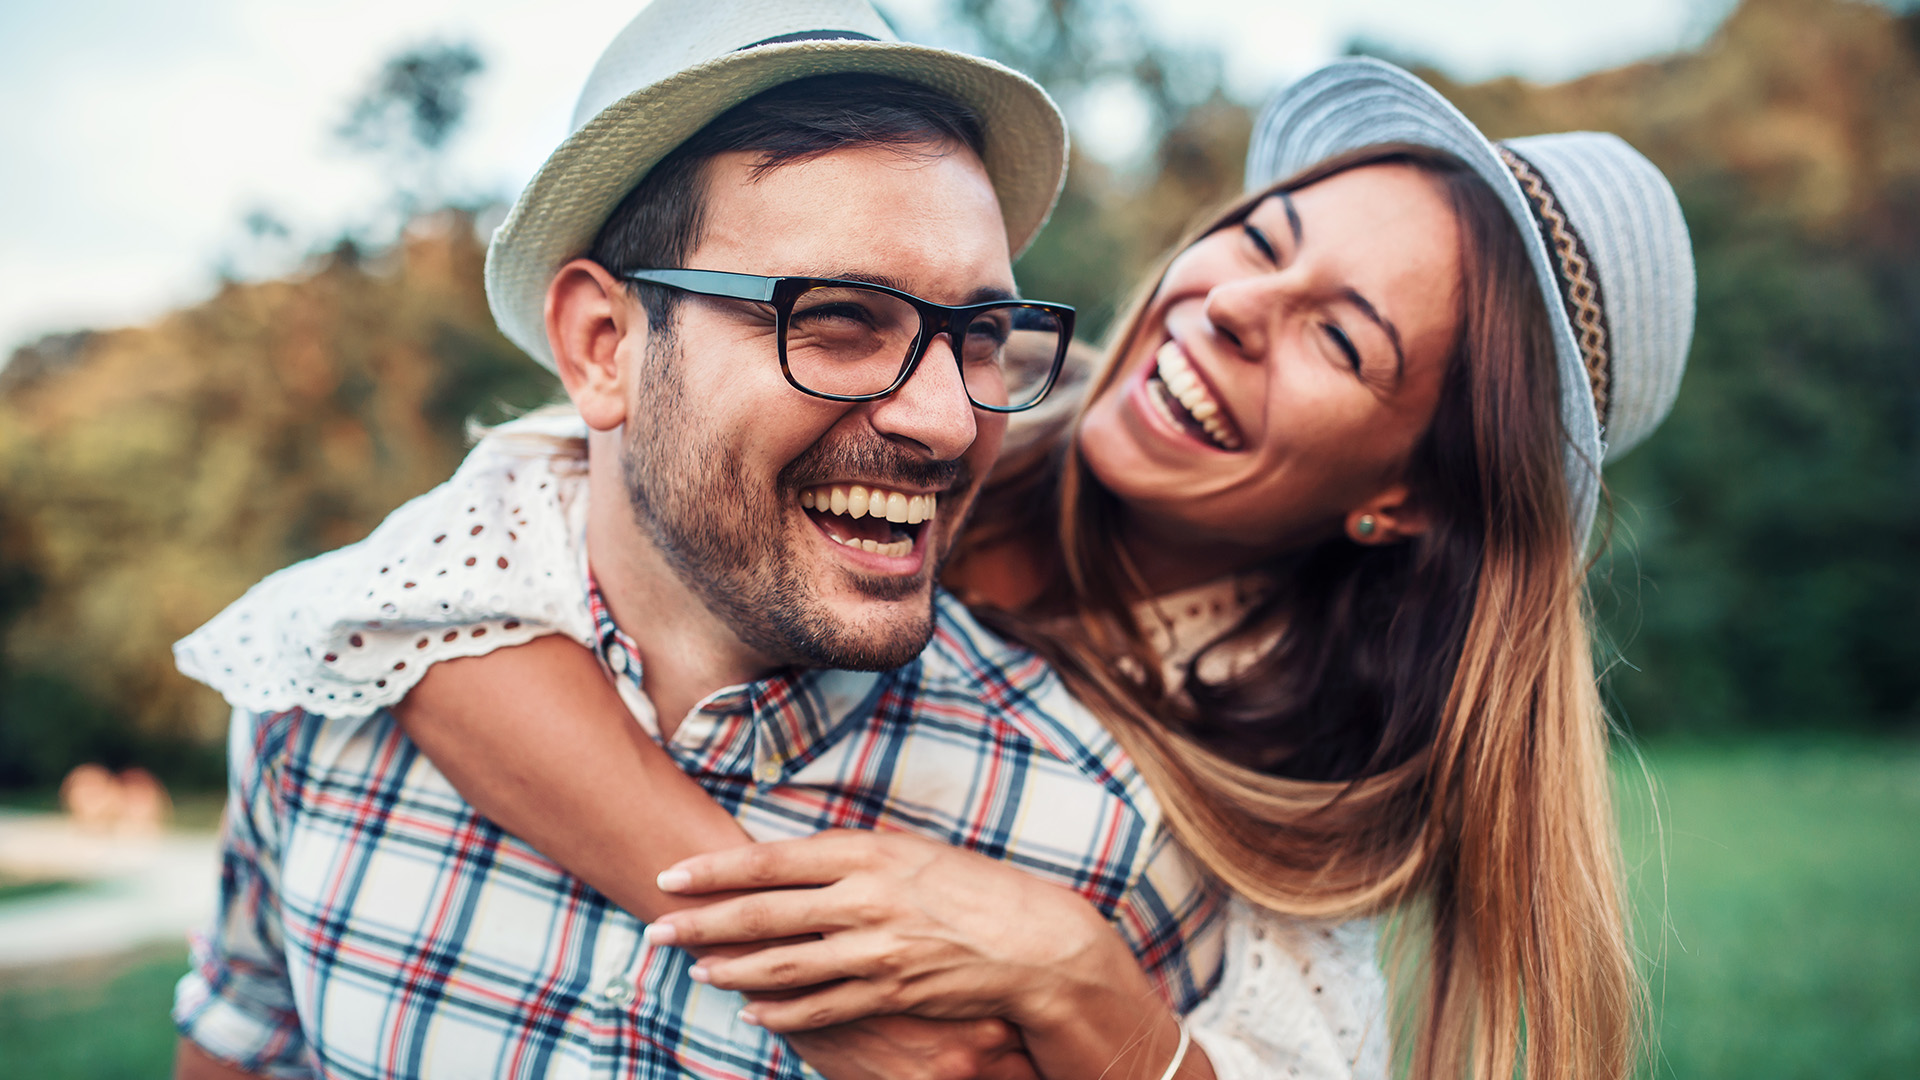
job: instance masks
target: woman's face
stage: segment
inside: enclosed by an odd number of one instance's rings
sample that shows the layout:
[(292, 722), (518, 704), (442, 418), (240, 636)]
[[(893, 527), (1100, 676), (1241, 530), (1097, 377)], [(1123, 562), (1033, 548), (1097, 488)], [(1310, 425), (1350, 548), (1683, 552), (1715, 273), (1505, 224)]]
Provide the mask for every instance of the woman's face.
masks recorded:
[(1258, 204), (1244, 223), (1223, 228), (1196, 242), (1173, 262), (1120, 360), (1121, 370), (1090, 407), (1080, 428), (1080, 446), (1091, 471), (1130, 509), (1129, 522), (1159, 543), (1258, 556), (1315, 542), (1343, 530), (1350, 514), (1378, 512), (1416, 528), (1417, 511), (1405, 506), (1405, 464), (1431, 421), (1459, 327), (1460, 242), (1456, 220), (1438, 181), (1408, 165), (1363, 166)]

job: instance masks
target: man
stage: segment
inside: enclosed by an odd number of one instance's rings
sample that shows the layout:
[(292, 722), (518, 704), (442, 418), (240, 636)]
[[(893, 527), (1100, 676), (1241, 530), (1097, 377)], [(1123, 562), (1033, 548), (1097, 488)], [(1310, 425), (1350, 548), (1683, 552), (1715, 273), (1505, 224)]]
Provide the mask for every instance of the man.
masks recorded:
[[(1063, 355), (1071, 314), (1014, 298), (1010, 255), (1037, 231), (1058, 188), (1064, 139), (1057, 113), (1030, 81), (981, 60), (897, 43), (863, 0), (787, 5), (658, 0), (618, 37), (587, 82), (575, 128), (519, 199), (488, 253), (488, 294), (505, 332), (557, 371), (588, 430), (585, 532), (594, 572), (583, 584), (603, 656), (639, 706), (676, 758), (758, 837), (793, 836), (844, 824), (898, 826), (998, 855), (1081, 892), (1112, 917), (1183, 1007), (1206, 989), (1218, 961), (1185, 948), (1210, 925), (1213, 909), (1111, 742), (1038, 662), (990, 638), (933, 585), (936, 568), (999, 447), (1005, 412), (1038, 400)], [(686, 953), (645, 944), (639, 922), (479, 818), (382, 712), (353, 720), (308, 694), (307, 706), (237, 714), (221, 911), (178, 995), (182, 1076), (801, 1075), (793, 1046), (738, 1019), (740, 998), (693, 982)], [(796, 1039), (823, 1067), (846, 1047)], [(1002, 347), (1022, 344), (1052, 363), (1007, 360)], [(889, 512), (852, 513), (845, 497)]]

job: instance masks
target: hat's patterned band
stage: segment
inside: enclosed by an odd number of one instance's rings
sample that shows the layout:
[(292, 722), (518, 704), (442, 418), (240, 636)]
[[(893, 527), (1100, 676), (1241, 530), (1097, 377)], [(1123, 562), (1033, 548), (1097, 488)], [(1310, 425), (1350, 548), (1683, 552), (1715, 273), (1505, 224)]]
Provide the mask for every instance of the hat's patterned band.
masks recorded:
[(1505, 146), (1496, 144), (1496, 149), (1529, 198), (1536, 224), (1555, 262), (1556, 276), (1589, 379), (1599, 425), (1603, 433), (1607, 424), (1611, 373), (1610, 335), (1599, 275), (1579, 234), (1568, 219), (1549, 183), (1531, 164)]
[(879, 39), (871, 35), (854, 31), (813, 30), (784, 34), (754, 42), (733, 51), (738, 52), (769, 45), (798, 42), (843, 40), (878, 41)]

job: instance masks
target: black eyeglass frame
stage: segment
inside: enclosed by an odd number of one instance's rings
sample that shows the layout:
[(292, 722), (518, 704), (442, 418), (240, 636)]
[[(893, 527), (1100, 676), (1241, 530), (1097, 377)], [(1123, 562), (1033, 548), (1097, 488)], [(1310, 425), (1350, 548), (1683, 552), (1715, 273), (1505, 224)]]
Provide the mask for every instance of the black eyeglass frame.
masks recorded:
[[(967, 390), (969, 401), (976, 408), (1001, 414), (1025, 411), (1043, 402), (1059, 377), (1072, 337), (1076, 310), (1072, 306), (1024, 299), (1005, 299), (958, 306), (938, 304), (890, 287), (859, 280), (784, 276), (771, 277), (732, 272), (691, 269), (639, 269), (618, 274), (624, 280), (662, 286), (697, 295), (753, 301), (774, 307), (779, 364), (787, 383), (803, 393), (826, 400), (857, 403), (882, 399), (898, 391), (915, 373), (933, 337), (944, 331), (948, 335), (965, 384), (962, 354), (964, 336), (973, 316), (985, 311), (1005, 307), (1022, 307), (1047, 312), (1060, 322), (1060, 340), (1044, 383), (1030, 401), (1019, 405), (993, 405), (980, 402)], [(847, 287), (874, 291), (900, 299), (914, 307), (920, 317), (920, 331), (892, 384), (877, 393), (857, 395), (833, 394), (803, 386), (790, 370), (786, 353), (786, 335), (793, 307), (800, 296), (816, 287)], [(946, 330), (928, 330), (944, 325)]]

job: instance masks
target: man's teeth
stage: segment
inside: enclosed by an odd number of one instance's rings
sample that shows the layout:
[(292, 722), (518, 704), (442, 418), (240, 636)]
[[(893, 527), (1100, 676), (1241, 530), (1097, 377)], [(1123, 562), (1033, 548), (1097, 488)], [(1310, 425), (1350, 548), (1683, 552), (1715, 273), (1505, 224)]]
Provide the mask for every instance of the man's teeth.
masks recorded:
[(895, 523), (918, 524), (933, 517), (936, 510), (936, 495), (914, 495), (857, 485), (838, 485), (801, 491), (800, 497), (801, 507), (856, 518), (871, 516)]
[[(918, 495), (859, 485), (834, 485), (804, 490), (800, 494), (800, 502), (803, 508), (851, 518), (872, 517), (892, 523), (914, 525), (931, 519), (937, 510), (937, 500), (934, 494)], [(828, 537), (843, 545), (886, 556), (903, 557), (912, 552), (916, 540), (911, 536), (888, 542), (859, 538), (843, 538), (828, 531)]]
[(1209, 394), (1205, 384), (1193, 371), (1184, 353), (1174, 341), (1167, 341), (1156, 354), (1156, 374), (1169, 393), (1214, 442), (1227, 450), (1238, 450), (1242, 445), (1240, 436), (1222, 412), (1218, 403)]
[(893, 557), (903, 557), (911, 553), (915, 542), (911, 538), (885, 543), (878, 542), (870, 539), (841, 538), (828, 533), (829, 538), (845, 546), (855, 547), (870, 552)]

